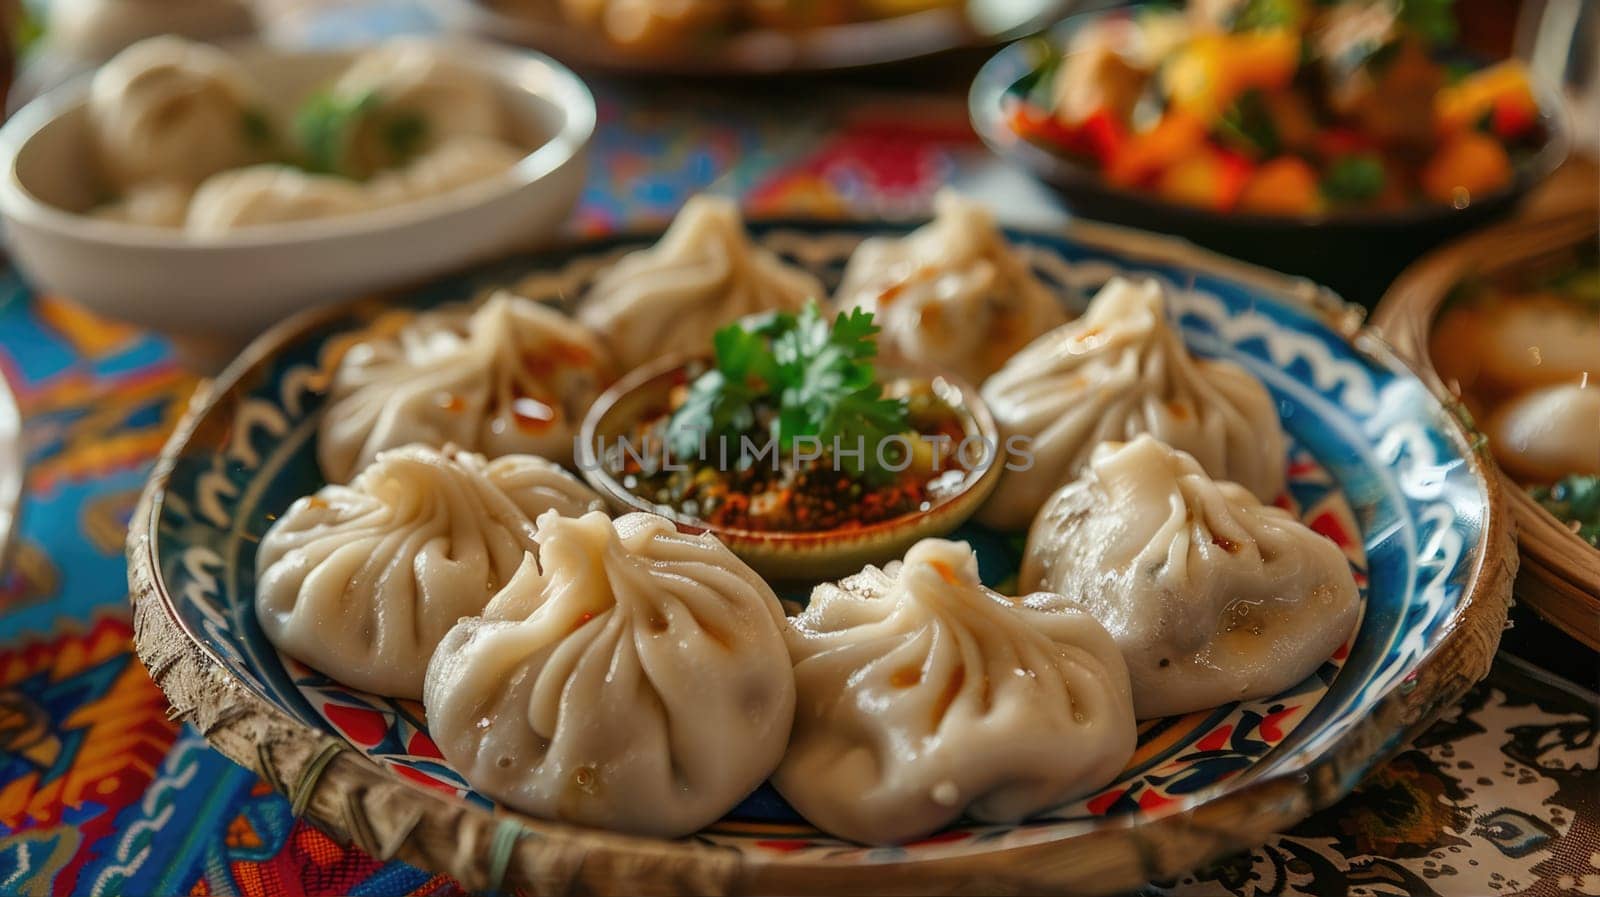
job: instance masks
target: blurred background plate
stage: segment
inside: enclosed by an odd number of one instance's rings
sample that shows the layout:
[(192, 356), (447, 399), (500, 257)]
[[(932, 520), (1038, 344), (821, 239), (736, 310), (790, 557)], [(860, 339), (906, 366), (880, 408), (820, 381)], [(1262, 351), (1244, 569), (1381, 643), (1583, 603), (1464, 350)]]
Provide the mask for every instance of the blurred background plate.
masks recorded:
[(1017, 42), (1003, 49), (979, 71), (969, 95), (969, 111), (974, 128), (987, 146), (1055, 189), (1072, 212), (1089, 218), (1177, 235), (1216, 251), (1287, 273), (1308, 277), (1369, 308), (1398, 273), (1423, 253), (1453, 238), (1506, 216), (1567, 158), (1570, 140), (1561, 96), (1536, 81), (1534, 85), (1547, 138), (1539, 150), (1516, 166), (1512, 185), (1457, 208), (1442, 204), (1418, 204), (1394, 211), (1356, 210), (1301, 217), (1222, 212), (1167, 201), (1151, 193), (1111, 186), (1096, 169), (1024, 139), (1006, 122), (1005, 100), (1013, 85), (1036, 68), (1045, 53), (1060, 53), (1074, 33), (1108, 16), (1129, 17), (1137, 7), (1075, 15), (1038, 40)]
[(576, 25), (562, 18), (559, 3), (530, 0), (435, 0), (449, 23), (490, 37), (538, 48), (576, 66), (623, 72), (716, 76), (818, 72), (883, 65), (959, 49), (993, 45), (1039, 31), (1060, 19), (1082, 0), (961, 0), (945, 5), (905, 3), (906, 7), (928, 7), (898, 16), (797, 30), (752, 27), (701, 40), (648, 47), (625, 47), (606, 40), (593, 29)]

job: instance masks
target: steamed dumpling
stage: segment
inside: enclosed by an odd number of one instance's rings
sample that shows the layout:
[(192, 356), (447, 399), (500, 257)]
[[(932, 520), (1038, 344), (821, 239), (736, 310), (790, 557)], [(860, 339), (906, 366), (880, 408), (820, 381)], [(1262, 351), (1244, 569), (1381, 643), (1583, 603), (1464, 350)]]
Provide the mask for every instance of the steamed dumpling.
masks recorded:
[(621, 831), (670, 837), (694, 832), (723, 816), (770, 774), (784, 752), (794, 714), (794, 679), (784, 651), (782, 610), (770, 587), (714, 537), (682, 535), (666, 518), (637, 512), (612, 521), (597, 512), (572, 520), (549, 515), (539, 519), (537, 563), (532, 556), (478, 618), (463, 620), (444, 639), (430, 667), (424, 701), (432, 736), (446, 759), (479, 791), (534, 816)]
[(452, 137), (436, 148), (424, 153), (403, 167), (382, 173), (371, 180), (369, 187), (374, 202), (379, 205), (390, 205), (445, 193), (466, 185), (500, 176), (516, 165), (527, 154), (520, 149), (497, 139), (473, 136)]
[(1241, 485), (1212, 479), (1195, 458), (1144, 435), (1126, 444), (1107, 443), (1098, 449), (1083, 476), (1052, 495), (1030, 530), (1018, 587), (1058, 592), (1080, 603), (1104, 625), (1123, 653), (1132, 679), (1135, 711), (1140, 719), (1177, 714), (1277, 694), (1307, 678), (1350, 636), (1358, 618), (1359, 593), (1342, 549), (1277, 507), (1263, 504)]
[(937, 218), (904, 238), (872, 238), (860, 244), (851, 257), (837, 295), (840, 311), (859, 308), (872, 313), (882, 330), (878, 339), (880, 356), (886, 364), (953, 373), (978, 384), (1026, 344), (1068, 318), (1050, 289), (1034, 276), (1025, 259), (1009, 245), (987, 209), (951, 191), (943, 191), (936, 200)]
[(187, 185), (169, 182), (150, 182), (135, 186), (124, 192), (121, 199), (93, 210), (92, 215), (100, 219), (154, 227), (183, 228), (193, 190)]
[(980, 584), (975, 555), (967, 544), (930, 539), (913, 546), (903, 560), (816, 588), (808, 608), (794, 620), (789, 642), (798, 693), (795, 732), (773, 783), (794, 808), (819, 828), (852, 841), (895, 844), (930, 834), (964, 814), (982, 822), (1014, 822), (1109, 784), (1130, 758), (1136, 738), (1127, 671), (1115, 644), (1097, 621), (1058, 595), (1040, 593), (1017, 599), (1003, 597)]
[(541, 514), (580, 515), (602, 506), (601, 498), (570, 474), (540, 457), (514, 456), (489, 461), (472, 454), (413, 446), (384, 453), (349, 486), (331, 485), (297, 501), (266, 531), (257, 554), (257, 616), (266, 635), (279, 649), (345, 684), (378, 694), (415, 699), (422, 696), (423, 672), (438, 642), (462, 616), (475, 615), (516, 572), (526, 552), (534, 547), (535, 521)]
[(310, 151), (322, 167), (355, 178), (367, 178), (383, 170), (402, 165), (458, 137), (475, 137), (499, 140), (505, 138), (506, 122), (494, 84), (473, 68), (453, 58), (448, 51), (421, 40), (402, 38), (364, 52), (336, 81), (329, 91), (334, 109), (355, 109), (352, 113), (332, 116), (333, 128), (312, 136)]
[(798, 311), (808, 300), (826, 297), (821, 283), (809, 274), (786, 264), (770, 251), (754, 246), (745, 232), (737, 208), (728, 200), (699, 195), (688, 202), (656, 246), (627, 255), (593, 284), (579, 310), (579, 319), (604, 336), (621, 368), (627, 370), (671, 354), (697, 355), (709, 353), (714, 331), (746, 315), (770, 311)]
[(124, 50), (96, 72), (90, 86), (88, 112), (92, 136), (101, 168), (113, 187), (123, 191), (145, 182), (172, 182), (192, 185), (217, 172), (262, 161), (273, 145), (271, 130), (258, 89), (238, 62), (217, 48), (167, 35), (142, 41)]
[(1566, 383), (1532, 390), (1501, 406), (1490, 419), (1486, 428), (1496, 459), (1517, 478), (1533, 482), (1549, 483), (1569, 475), (1600, 475), (1600, 386)]
[(477, 307), (461, 306), (420, 314), (391, 336), (375, 336), (349, 349), (335, 369), (318, 439), (318, 461), (327, 479), (343, 483), (385, 449), (415, 442), (438, 446), (449, 443), (488, 455), (535, 454), (565, 463), (572, 458), (574, 438), (584, 413), (610, 378), (610, 362), (598, 340), (570, 317), (550, 307), (501, 291)]
[(188, 207), (184, 225), (190, 235), (203, 238), (222, 237), (242, 227), (305, 221), (357, 213), (369, 208), (369, 198), (358, 184), (338, 177), (307, 173), (284, 165), (265, 164), (223, 172), (212, 176), (201, 184)]
[(1161, 287), (1152, 280), (1134, 282), (1117, 278), (1106, 284), (1083, 317), (1038, 338), (984, 383), (981, 392), (1006, 439), (1027, 440), (1032, 461), (1022, 470), (1007, 469), (978, 518), (989, 525), (1007, 529), (1024, 529), (1050, 492), (1080, 474), (1101, 441), (1130, 439), (1144, 432), (1195, 456), (1209, 474), (1239, 482), (1263, 500), (1274, 500), (1285, 485), (1285, 442), (1272, 399), (1261, 383), (1235, 363), (1192, 358), (1167, 317)]

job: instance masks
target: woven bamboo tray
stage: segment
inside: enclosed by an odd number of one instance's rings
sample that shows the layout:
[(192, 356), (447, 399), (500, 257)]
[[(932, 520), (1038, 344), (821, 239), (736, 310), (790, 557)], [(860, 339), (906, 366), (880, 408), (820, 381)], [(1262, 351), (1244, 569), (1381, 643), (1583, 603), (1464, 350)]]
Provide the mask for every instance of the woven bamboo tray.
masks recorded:
[[(1373, 316), (1373, 324), (1414, 368), (1435, 393), (1460, 408), (1460, 396), (1438, 376), (1429, 353), (1429, 339), (1437, 314), (1453, 289), (1469, 277), (1489, 276), (1516, 268), (1544, 256), (1600, 239), (1600, 208), (1593, 207), (1537, 221), (1518, 220), (1484, 231), (1439, 250), (1408, 269), (1386, 294)], [(1594, 650), (1600, 650), (1600, 554), (1547, 511), (1506, 474), (1498, 474), (1517, 527), (1522, 573), (1515, 582), (1516, 593), (1544, 618)]]

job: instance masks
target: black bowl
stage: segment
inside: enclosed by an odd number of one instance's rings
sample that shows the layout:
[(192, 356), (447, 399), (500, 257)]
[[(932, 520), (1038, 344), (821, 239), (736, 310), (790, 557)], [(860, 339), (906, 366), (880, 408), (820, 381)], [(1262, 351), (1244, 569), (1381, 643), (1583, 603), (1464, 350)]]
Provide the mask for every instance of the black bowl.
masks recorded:
[[(1148, 193), (1111, 186), (1093, 168), (1024, 139), (1009, 126), (1004, 113), (1009, 88), (1034, 68), (1034, 42), (1022, 41), (1006, 47), (980, 69), (969, 94), (969, 113), (976, 132), (995, 153), (1016, 163), (1056, 189), (1071, 212), (1081, 216), (1177, 235), (1219, 252), (1291, 274), (1309, 277), (1370, 309), (1401, 270), (1434, 246), (1508, 215), (1532, 189), (1558, 167), (1567, 155), (1570, 137), (1556, 94), (1535, 85), (1546, 141), (1537, 151), (1517, 163), (1512, 184), (1460, 208), (1442, 204), (1419, 204), (1402, 210), (1337, 212), (1314, 216), (1280, 216), (1219, 212), (1168, 202)], [(1103, 15), (1127, 14), (1121, 11), (1076, 15), (1051, 32), (1047, 40), (1052, 47), (1064, 47), (1071, 33)]]

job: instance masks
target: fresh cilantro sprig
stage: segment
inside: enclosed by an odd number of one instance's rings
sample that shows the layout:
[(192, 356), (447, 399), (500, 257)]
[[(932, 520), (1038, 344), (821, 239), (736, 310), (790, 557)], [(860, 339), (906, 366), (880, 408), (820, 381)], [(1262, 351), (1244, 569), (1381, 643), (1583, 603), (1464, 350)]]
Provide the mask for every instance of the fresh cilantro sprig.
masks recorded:
[(767, 436), (787, 453), (802, 439), (813, 440), (826, 451), (835, 444), (853, 450), (858, 444), (865, 449), (860, 457), (850, 453), (838, 459), (849, 472), (872, 482), (889, 473), (876, 466), (877, 447), (884, 438), (904, 432), (910, 427), (906, 402), (885, 397), (874, 368), (877, 328), (871, 313), (856, 309), (829, 320), (814, 301), (797, 313), (775, 313), (748, 319), (719, 330), (713, 338), (714, 366), (691, 383), (687, 397), (668, 421), (669, 448), (680, 457), (694, 455), (706, 441), (737, 441), (743, 436)]

